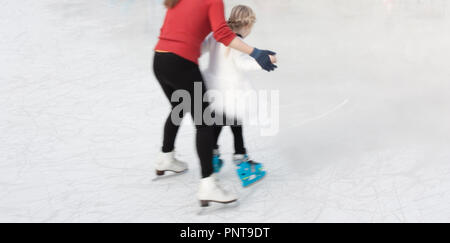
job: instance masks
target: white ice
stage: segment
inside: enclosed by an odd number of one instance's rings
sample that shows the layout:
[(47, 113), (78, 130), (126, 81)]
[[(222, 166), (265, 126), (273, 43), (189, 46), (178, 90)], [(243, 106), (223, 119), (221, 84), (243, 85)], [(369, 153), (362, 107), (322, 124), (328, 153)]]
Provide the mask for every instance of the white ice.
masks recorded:
[(161, 0), (1, 0), (0, 8), (0, 222), (413, 222), (450, 222), (450, 2), (443, 0), (226, 0), (227, 12), (235, 4), (242, 3), (253, 6), (259, 20), (248, 42), (256, 46), (276, 50), (280, 60), (278, 72), (254, 75), (254, 85), (259, 89), (279, 90), (281, 95), (281, 122), (279, 135), (272, 137), (260, 137), (258, 127), (247, 127), (246, 141), (252, 157), (266, 164), (269, 177), (253, 188), (241, 189), (230, 158), (232, 151), (232, 137), (227, 130), (221, 139), (227, 164), (220, 176), (222, 181), (239, 192), (241, 201), (238, 207), (213, 210), (198, 216), (199, 206), (195, 198), (199, 175), (199, 165), (194, 146), (194, 132), (190, 123), (183, 126), (176, 143), (180, 158), (189, 162), (190, 172), (181, 176), (154, 181), (153, 163), (161, 145), (162, 126), (168, 111), (168, 104), (151, 72), (152, 52), (164, 14)]

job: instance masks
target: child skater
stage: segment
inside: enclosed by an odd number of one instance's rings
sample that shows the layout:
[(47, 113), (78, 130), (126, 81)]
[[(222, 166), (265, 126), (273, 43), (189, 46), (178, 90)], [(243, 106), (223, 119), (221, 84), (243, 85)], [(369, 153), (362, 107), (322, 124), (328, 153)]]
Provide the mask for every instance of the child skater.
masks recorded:
[[(241, 121), (243, 114), (239, 114), (236, 107), (239, 103), (242, 107), (240, 94), (251, 89), (250, 85), (245, 76), (245, 72), (262, 69), (255, 60), (248, 56), (223, 45), (215, 40), (211, 34), (202, 44), (202, 52), (205, 53), (209, 52), (209, 64), (207, 69), (202, 72), (208, 89), (215, 92), (219, 92), (224, 100), (220, 101), (212, 101), (212, 105), (217, 115), (222, 115), (226, 121), (235, 120), (231, 126), (234, 137), (235, 154), (233, 156), (233, 160), (237, 167), (237, 174), (242, 182), (243, 188), (249, 186), (263, 179), (266, 173), (262, 164), (250, 160), (244, 145), (243, 132)], [(235, 32), (237, 36), (243, 39), (250, 34), (256, 19), (254, 12), (249, 6), (239, 5), (233, 8), (228, 23), (229, 27)], [(219, 147), (217, 144), (218, 139), (222, 130), (222, 126), (217, 126), (215, 133), (215, 147), (213, 161), (214, 172), (218, 173), (223, 165), (223, 161), (220, 157)], [(270, 58), (273, 64), (276, 62), (275, 52)]]

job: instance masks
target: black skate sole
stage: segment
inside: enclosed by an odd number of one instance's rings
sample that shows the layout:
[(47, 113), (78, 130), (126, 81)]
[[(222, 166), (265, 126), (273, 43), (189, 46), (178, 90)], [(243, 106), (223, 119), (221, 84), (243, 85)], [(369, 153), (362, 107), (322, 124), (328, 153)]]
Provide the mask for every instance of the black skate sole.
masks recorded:
[(230, 204), (235, 202), (239, 200), (236, 199), (235, 200), (224, 202), (217, 201), (211, 200), (200, 200), (201, 207), (209, 207), (210, 205), (210, 203), (226, 204)]
[[(153, 182), (157, 181), (167, 179), (174, 177), (180, 176), (185, 174), (189, 171), (187, 170), (186, 170), (182, 172), (167, 171), (156, 171), (156, 175), (158, 175), (152, 179)], [(173, 173), (166, 175), (166, 173), (164, 172), (173, 172)]]

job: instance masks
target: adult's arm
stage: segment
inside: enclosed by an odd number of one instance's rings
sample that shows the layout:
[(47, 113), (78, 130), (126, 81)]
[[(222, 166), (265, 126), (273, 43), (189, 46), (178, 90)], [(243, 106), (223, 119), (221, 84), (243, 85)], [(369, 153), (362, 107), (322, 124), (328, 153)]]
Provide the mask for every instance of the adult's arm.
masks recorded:
[(220, 42), (226, 46), (229, 46), (232, 41), (237, 37), (235, 33), (230, 28), (225, 20), (225, 13), (223, 0), (208, 0), (210, 5), (209, 6), (209, 13), (208, 13), (210, 25), (213, 32), (213, 37), (219, 42)]
[(223, 0), (209, 0), (209, 16), (211, 27), (213, 31), (213, 35), (215, 39), (225, 45), (242, 52), (248, 54), (253, 57), (264, 70), (269, 71), (273, 71), (276, 67), (271, 61), (269, 55), (275, 55), (275, 53), (270, 51), (265, 50), (261, 50), (252, 47), (248, 45), (243, 41), (239, 38), (237, 38), (236, 34), (230, 29), (225, 20), (225, 13)]
[(247, 54), (249, 55), (254, 51), (254, 47), (252, 47), (245, 43), (242, 39), (238, 38), (234, 38), (229, 45), (232, 48)]
[(276, 56), (275, 58), (276, 53), (268, 50), (260, 50), (256, 48), (251, 47), (244, 42), (244, 41), (239, 38), (235, 38), (230, 44), (230, 47), (242, 52), (248, 54), (255, 59), (258, 64), (265, 70), (269, 72), (274, 70), (278, 67), (274, 64), (276, 61)]

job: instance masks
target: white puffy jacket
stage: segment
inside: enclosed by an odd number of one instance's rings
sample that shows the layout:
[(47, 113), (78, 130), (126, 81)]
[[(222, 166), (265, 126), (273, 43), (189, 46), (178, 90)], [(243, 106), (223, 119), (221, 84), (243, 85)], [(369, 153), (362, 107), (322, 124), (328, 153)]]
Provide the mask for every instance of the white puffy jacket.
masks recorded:
[(209, 93), (215, 95), (219, 94), (224, 99), (218, 99), (210, 98), (211, 104), (216, 112), (225, 113), (228, 118), (234, 118), (241, 120), (248, 116), (250, 106), (254, 106), (248, 94), (255, 94), (247, 76), (249, 71), (263, 70), (255, 59), (246, 54), (225, 46), (214, 39), (212, 35), (209, 35), (202, 44), (202, 54), (209, 53), (209, 59), (208, 66), (202, 72)]

